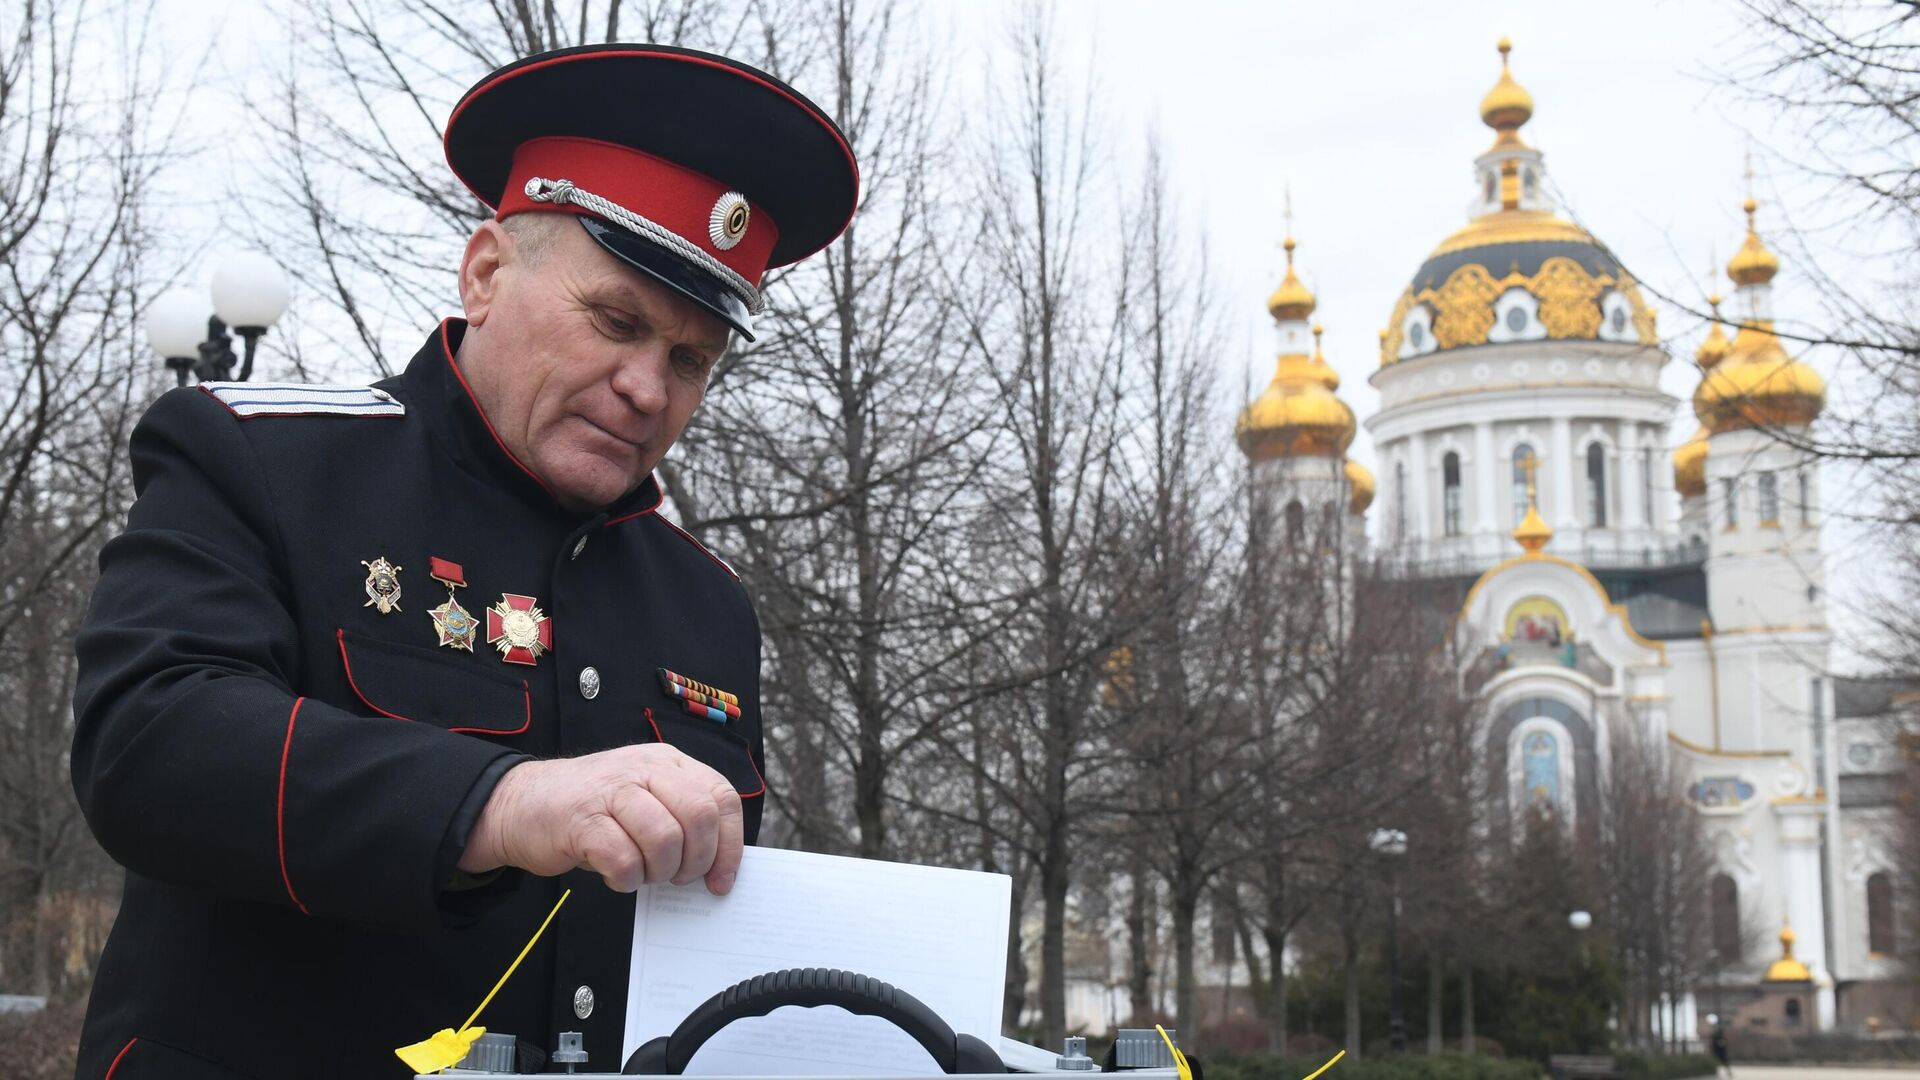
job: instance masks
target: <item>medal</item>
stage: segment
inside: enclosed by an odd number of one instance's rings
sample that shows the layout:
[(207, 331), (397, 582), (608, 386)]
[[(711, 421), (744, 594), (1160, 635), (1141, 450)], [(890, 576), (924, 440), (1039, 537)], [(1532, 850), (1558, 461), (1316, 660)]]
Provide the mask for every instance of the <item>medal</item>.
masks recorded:
[(436, 557), (430, 557), (430, 576), (449, 588), (447, 603), (429, 610), (440, 646), (458, 648), (472, 652), (478, 626), (468, 611), (458, 604), (453, 590), (458, 587), (465, 587), (463, 569), (459, 564)]
[(504, 661), (517, 664), (534, 665), (542, 654), (552, 648), (551, 618), (543, 614), (532, 597), (504, 592), (500, 601), (486, 611), (488, 643), (498, 647)]
[(362, 560), (362, 564), (369, 570), (364, 586), (368, 599), (362, 606), (374, 606), (380, 614), (384, 615), (400, 609), (401, 586), (398, 579), (398, 572), (403, 568), (391, 564), (383, 555), (370, 562)]

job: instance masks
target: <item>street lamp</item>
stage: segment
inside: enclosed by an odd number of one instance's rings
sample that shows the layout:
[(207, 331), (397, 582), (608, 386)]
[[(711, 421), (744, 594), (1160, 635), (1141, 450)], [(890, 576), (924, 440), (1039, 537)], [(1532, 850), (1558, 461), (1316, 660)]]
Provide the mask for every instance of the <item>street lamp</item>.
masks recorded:
[(1386, 857), (1390, 888), (1389, 927), (1390, 935), (1390, 1013), (1389, 1024), (1390, 1044), (1393, 1054), (1404, 1054), (1406, 1050), (1406, 1036), (1402, 997), (1397, 926), (1401, 903), (1398, 887), (1397, 865), (1399, 858), (1406, 853), (1408, 844), (1407, 834), (1399, 829), (1377, 828), (1369, 836), (1369, 846), (1373, 851)]
[[(189, 374), (202, 381), (223, 381), (235, 378), (233, 366), (239, 359), (238, 381), (250, 379), (259, 337), (287, 310), (290, 289), (285, 273), (270, 258), (257, 252), (242, 252), (227, 259), (216, 271), (211, 282), (212, 316), (206, 315), (205, 301), (189, 290), (174, 288), (156, 298), (147, 311), (146, 328), (150, 342), (175, 374), (177, 385), (186, 386)], [(244, 340), (244, 356), (235, 358), (229, 327)], [(205, 340), (199, 340), (204, 318)]]

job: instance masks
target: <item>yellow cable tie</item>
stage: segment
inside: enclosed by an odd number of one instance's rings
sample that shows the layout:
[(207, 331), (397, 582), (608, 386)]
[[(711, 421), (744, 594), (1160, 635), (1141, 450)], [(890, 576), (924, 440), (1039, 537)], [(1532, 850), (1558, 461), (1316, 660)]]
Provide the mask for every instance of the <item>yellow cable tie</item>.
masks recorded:
[(1330, 1069), (1340, 1060), (1344, 1057), (1345, 1053), (1344, 1048), (1335, 1054), (1329, 1061), (1302, 1080), (1315, 1080)]
[(1156, 1024), (1155, 1028), (1165, 1043), (1176, 1066), (1180, 1080), (1193, 1080), (1191, 1068), (1184, 1055), (1174, 1043), (1162, 1025)]
[(453, 1066), (465, 1057), (474, 1042), (485, 1033), (485, 1027), (473, 1027), (474, 1022), (501, 989), (536, 944), (571, 893), (570, 889), (564, 891), (542, 923), (490, 991), (458, 1030), (442, 1029), (426, 1040), (396, 1049), (395, 1054), (417, 1074), (434, 1073)]

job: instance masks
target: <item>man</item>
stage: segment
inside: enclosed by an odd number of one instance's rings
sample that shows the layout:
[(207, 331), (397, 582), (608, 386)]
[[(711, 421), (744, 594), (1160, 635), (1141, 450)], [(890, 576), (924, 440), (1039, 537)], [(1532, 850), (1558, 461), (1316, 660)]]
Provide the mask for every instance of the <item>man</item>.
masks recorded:
[(217, 384), (165, 394), (132, 436), (136, 500), (125, 532), (109, 544), (79, 651), (73, 778), (91, 828), (128, 873), (122, 910), (101, 962), (82, 1042), (80, 1077), (403, 1077), (394, 1049), (465, 1019), (568, 886), (575, 895), (477, 1023), (520, 1037), (523, 1062), (540, 1061), (560, 1030), (583, 1031), (592, 1069), (618, 1070), (635, 887), (650, 881), (728, 890), (763, 803), (758, 630), (746, 593), (728, 568), (663, 518), (652, 469), (682, 432), (732, 331), (751, 337), (761, 275), (828, 245), (850, 219), (859, 179), (844, 136), (816, 107), (770, 76), (723, 58), (655, 46), (609, 45), (536, 56), (494, 72), (465, 95), (446, 126), (452, 169), (498, 215), (473, 231), (458, 273), (465, 318), (441, 325), (402, 374), (370, 388)]

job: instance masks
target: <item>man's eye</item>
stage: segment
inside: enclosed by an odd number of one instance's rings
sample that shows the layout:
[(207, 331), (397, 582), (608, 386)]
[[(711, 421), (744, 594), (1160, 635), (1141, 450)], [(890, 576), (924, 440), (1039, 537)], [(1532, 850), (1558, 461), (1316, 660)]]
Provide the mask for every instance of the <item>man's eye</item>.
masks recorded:
[(636, 331), (637, 325), (633, 320), (623, 317), (616, 313), (602, 309), (600, 313), (603, 322), (610, 331), (619, 335), (630, 335)]
[(705, 359), (699, 354), (687, 349), (674, 349), (673, 356), (675, 363), (683, 369), (695, 373), (704, 373), (707, 366)]

